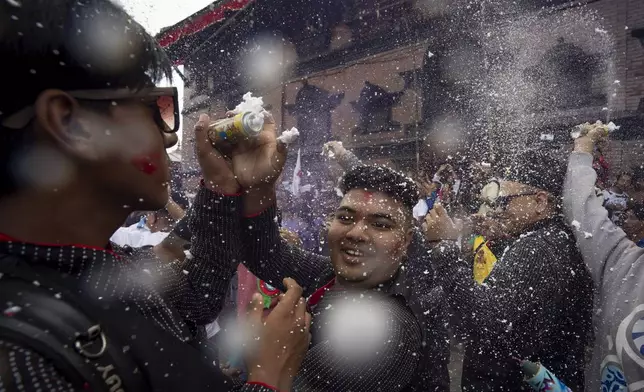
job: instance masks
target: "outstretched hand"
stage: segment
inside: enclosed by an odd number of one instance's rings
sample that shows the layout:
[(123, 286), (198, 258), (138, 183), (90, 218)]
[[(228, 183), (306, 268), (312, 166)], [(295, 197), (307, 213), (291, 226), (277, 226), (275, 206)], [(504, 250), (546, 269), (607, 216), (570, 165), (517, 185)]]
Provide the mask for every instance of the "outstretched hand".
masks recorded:
[(588, 153), (592, 154), (595, 146), (602, 144), (607, 142), (608, 138), (608, 130), (604, 127), (598, 126), (593, 127), (589, 127), (582, 130), (579, 137), (575, 141), (575, 151)]

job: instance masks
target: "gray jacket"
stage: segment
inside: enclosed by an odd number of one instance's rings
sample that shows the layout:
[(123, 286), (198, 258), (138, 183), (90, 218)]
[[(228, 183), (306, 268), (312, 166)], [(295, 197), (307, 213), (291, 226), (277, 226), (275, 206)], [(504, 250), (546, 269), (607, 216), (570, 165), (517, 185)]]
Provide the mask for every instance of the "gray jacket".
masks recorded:
[(573, 227), (579, 249), (596, 285), (595, 314), (596, 335), (592, 361), (586, 375), (586, 391), (644, 391), (644, 249), (637, 247), (618, 226), (612, 223), (602, 205), (602, 199), (596, 195), (595, 188), (596, 174), (592, 167), (593, 157), (589, 154), (575, 152), (570, 156), (564, 194), (564, 207), (567, 220)]

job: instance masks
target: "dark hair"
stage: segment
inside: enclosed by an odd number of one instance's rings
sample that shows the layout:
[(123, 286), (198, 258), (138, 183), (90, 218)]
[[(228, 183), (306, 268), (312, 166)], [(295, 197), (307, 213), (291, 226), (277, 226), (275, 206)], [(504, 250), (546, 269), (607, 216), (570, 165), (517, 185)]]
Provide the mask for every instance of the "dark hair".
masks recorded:
[[(5, 78), (5, 93), (0, 95), (0, 120), (34, 103), (38, 95), (46, 89), (77, 90), (83, 89), (116, 88), (138, 89), (153, 85), (164, 77), (171, 78), (172, 64), (155, 40), (121, 8), (108, 0), (30, 0), (17, 2), (0, 1), (0, 50)], [(12, 192), (18, 185), (12, 173), (12, 163), (17, 155), (35, 141), (30, 128), (16, 131), (0, 127), (0, 196)]]
[(65, 90), (103, 88), (128, 88), (137, 89), (151, 85), (165, 77), (171, 78), (172, 64), (155, 40), (122, 9), (108, 0), (32, 0), (20, 2), (20, 7), (6, 1), (0, 2), (0, 55), (3, 60), (4, 73), (16, 87), (10, 93), (0, 96), (0, 112), (4, 115), (10, 114), (33, 102), (39, 93), (46, 89), (55, 88)]
[(355, 189), (362, 189), (381, 192), (402, 203), (410, 212), (419, 200), (420, 194), (414, 180), (392, 169), (383, 166), (367, 165), (360, 165), (347, 172), (343, 177), (340, 186), (340, 190), (345, 194), (349, 191)]
[(544, 190), (556, 196), (562, 196), (567, 167), (566, 161), (564, 156), (556, 151), (542, 148), (525, 150), (510, 158), (504, 168), (504, 172), (499, 174), (505, 180), (517, 182), (536, 188)]

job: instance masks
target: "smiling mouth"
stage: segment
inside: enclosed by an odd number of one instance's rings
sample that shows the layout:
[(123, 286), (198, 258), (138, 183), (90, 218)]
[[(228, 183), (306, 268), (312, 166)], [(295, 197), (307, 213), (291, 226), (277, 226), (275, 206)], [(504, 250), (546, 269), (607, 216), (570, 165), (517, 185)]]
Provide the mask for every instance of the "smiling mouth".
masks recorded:
[(360, 257), (364, 256), (364, 253), (358, 250), (354, 249), (342, 249), (342, 252), (349, 256), (354, 257)]
[(345, 248), (341, 250), (343, 257), (345, 263), (351, 265), (359, 265), (364, 264), (364, 258), (365, 254), (361, 251), (356, 249), (349, 249)]

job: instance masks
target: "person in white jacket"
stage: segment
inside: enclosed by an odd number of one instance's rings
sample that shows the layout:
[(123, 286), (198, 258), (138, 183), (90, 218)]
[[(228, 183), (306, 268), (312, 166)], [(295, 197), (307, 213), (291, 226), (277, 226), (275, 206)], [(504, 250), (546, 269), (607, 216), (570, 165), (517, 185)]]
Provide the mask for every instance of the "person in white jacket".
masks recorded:
[(598, 196), (595, 188), (596, 174), (592, 166), (594, 145), (607, 136), (605, 129), (596, 128), (576, 139), (574, 152), (570, 156), (564, 194), (564, 210), (568, 221), (574, 228), (577, 244), (596, 286), (596, 334), (593, 358), (586, 375), (586, 391), (644, 391), (644, 250), (628, 239), (627, 235), (609, 219), (607, 210), (602, 206), (602, 198)]

